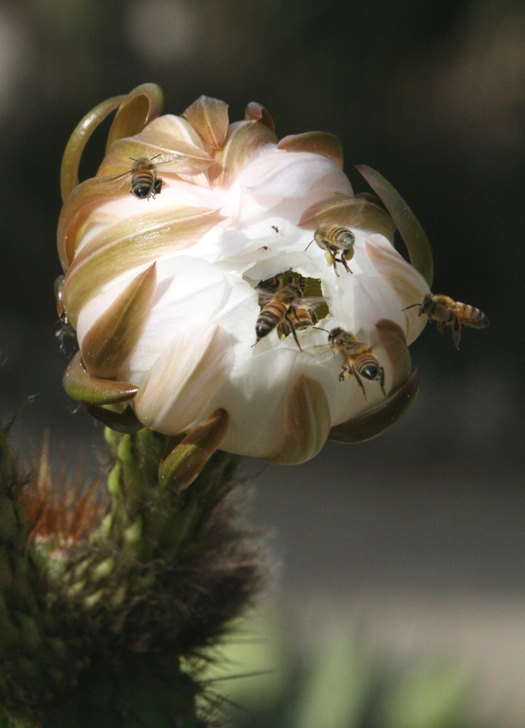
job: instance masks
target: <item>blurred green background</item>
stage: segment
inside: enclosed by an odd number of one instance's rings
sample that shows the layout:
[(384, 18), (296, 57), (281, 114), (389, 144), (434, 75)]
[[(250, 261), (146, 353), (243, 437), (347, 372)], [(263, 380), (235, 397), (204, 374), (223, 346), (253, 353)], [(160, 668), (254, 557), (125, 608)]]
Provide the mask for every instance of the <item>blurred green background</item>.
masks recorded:
[[(317, 129), (337, 133), (345, 148), (345, 169), (357, 192), (367, 188), (353, 166), (362, 162), (377, 169), (394, 184), (421, 220), (433, 244), (436, 268), (434, 290), (482, 308), (492, 323), (486, 331), (465, 330), (458, 353), (448, 332), (442, 338), (430, 326), (410, 350), (422, 376), (421, 394), (413, 409), (385, 436), (359, 447), (329, 445), (312, 463), (293, 468), (247, 465), (257, 485), (253, 519), (275, 530), (272, 549), (279, 562), (270, 597), (287, 614), (305, 604), (325, 621), (355, 619), (366, 625), (367, 638), (394, 658), (446, 652), (457, 665), (473, 671), (483, 688), (479, 712), (496, 710), (498, 725), (525, 725), (525, 628), (523, 435), (525, 431), (523, 369), (525, 338), (521, 315), (525, 228), (525, 3), (502, 0), (351, 0), (111, 0), (3, 0), (0, 4), (0, 149), (3, 184), (0, 199), (0, 422), (18, 414), (13, 437), (37, 452), (46, 427), (51, 429), (51, 450), (57, 459), (64, 451), (72, 462), (82, 450), (88, 471), (103, 461), (102, 431), (62, 393), (61, 378), (67, 362), (57, 346), (53, 280), (60, 272), (55, 249), (55, 228), (60, 207), (59, 168), (64, 145), (79, 119), (98, 102), (149, 80), (164, 87), (167, 112), (178, 113), (202, 93), (227, 100), (232, 119), (242, 118), (245, 105), (255, 99), (266, 106), (275, 119), (279, 136)], [(81, 176), (92, 176), (103, 152), (102, 132), (88, 148)]]

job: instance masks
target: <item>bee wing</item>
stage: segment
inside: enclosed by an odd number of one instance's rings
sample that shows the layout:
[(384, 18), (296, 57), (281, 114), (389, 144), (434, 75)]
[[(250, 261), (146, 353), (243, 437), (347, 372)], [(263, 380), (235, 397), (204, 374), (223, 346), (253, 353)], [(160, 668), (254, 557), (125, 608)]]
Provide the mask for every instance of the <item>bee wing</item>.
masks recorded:
[[(155, 169), (169, 165), (175, 165), (180, 164), (181, 154), (172, 154), (160, 153), (149, 159)], [(101, 176), (101, 180), (105, 178), (105, 181), (110, 182), (126, 177), (130, 177), (133, 175), (132, 164), (137, 158), (129, 158), (129, 168), (119, 174), (105, 175)]]
[(255, 290), (258, 295), (258, 302), (260, 306), (263, 306), (271, 301), (274, 296), (275, 291), (270, 291), (264, 288), (256, 287)]
[(327, 305), (325, 299), (321, 296), (310, 296), (298, 298), (295, 305), (309, 309), (314, 309), (314, 310), (322, 305)]
[(303, 348), (303, 352), (311, 356), (318, 362), (324, 362), (334, 357), (335, 353), (332, 348), (331, 344), (321, 344)]
[(364, 344), (368, 346), (370, 346), (371, 345), (370, 340), (370, 334), (365, 330), (361, 328), (362, 329), (359, 329), (355, 335), (355, 340), (356, 338), (355, 344)]

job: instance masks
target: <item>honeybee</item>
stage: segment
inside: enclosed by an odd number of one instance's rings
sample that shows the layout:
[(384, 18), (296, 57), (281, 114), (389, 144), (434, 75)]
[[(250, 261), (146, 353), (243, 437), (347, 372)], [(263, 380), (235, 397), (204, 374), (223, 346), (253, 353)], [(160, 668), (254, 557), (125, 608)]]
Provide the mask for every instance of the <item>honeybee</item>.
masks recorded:
[(375, 355), (372, 348), (353, 334), (337, 326), (328, 332), (328, 345), (324, 345), (312, 347), (307, 351), (322, 361), (332, 354), (340, 356), (343, 361), (342, 369), (338, 378), (340, 383), (354, 375), (366, 401), (366, 391), (361, 378), (379, 382), (383, 395), (387, 396), (384, 385), (384, 369)]
[(281, 276), (275, 276), (259, 286), (259, 302), (261, 310), (256, 322), (256, 340), (254, 346), (263, 338), (276, 329), (279, 336), (282, 340), (291, 334), (298, 348), (302, 351), (297, 335), (297, 331), (303, 331), (317, 323), (317, 318), (314, 308), (313, 300), (303, 298), (304, 286), (304, 281), (301, 277), (298, 284), (290, 280), (285, 286)]
[(130, 158), (132, 163), (129, 169), (123, 173), (112, 176), (108, 176), (107, 181), (113, 182), (124, 177), (128, 177), (130, 181), (129, 190), (131, 194), (139, 199), (154, 199), (157, 194), (160, 194), (163, 186), (163, 181), (158, 175), (158, 167), (164, 165), (172, 163), (176, 159), (177, 155), (175, 154), (155, 164), (152, 161), (165, 154), (159, 153), (150, 158), (146, 157)]
[[(355, 234), (347, 228), (334, 225), (321, 224), (314, 234), (314, 238), (305, 250), (315, 241), (321, 249), (325, 250), (325, 256), (329, 266), (333, 266), (336, 274), (338, 276), (336, 264), (341, 263), (348, 272), (352, 273), (347, 263), (354, 255)], [(338, 253), (340, 257), (336, 257)]]
[(485, 328), (489, 323), (487, 316), (479, 309), (467, 304), (455, 301), (451, 298), (445, 295), (428, 293), (424, 297), (421, 303), (416, 303), (406, 307), (403, 311), (419, 305), (419, 310), (418, 315), (427, 314), (429, 320), (435, 321), (438, 331), (442, 334), (443, 327), (450, 325), (452, 328), (452, 337), (457, 350), (459, 348), (461, 333), (461, 324), (475, 328)]
[(160, 194), (162, 189), (163, 181), (160, 177), (157, 177), (157, 169), (152, 160), (161, 155), (158, 154), (151, 158), (146, 157), (132, 158), (133, 163), (130, 169), (131, 176), (130, 187), (131, 194), (140, 199), (144, 199), (155, 198), (155, 194)]

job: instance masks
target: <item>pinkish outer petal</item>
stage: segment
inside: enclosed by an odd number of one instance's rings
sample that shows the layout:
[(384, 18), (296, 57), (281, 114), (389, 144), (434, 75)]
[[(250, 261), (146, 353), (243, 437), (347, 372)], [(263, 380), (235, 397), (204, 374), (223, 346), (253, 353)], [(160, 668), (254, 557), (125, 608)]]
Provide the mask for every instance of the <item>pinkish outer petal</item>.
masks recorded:
[(259, 121), (269, 128), (273, 133), (275, 130), (275, 124), (270, 114), (266, 108), (257, 102), (250, 102), (247, 106), (245, 112), (245, 120)]
[(130, 166), (132, 160), (142, 157), (153, 159), (159, 173), (176, 175), (189, 174), (197, 174), (206, 170), (213, 163), (213, 158), (204, 150), (200, 147), (183, 140), (175, 140), (168, 138), (164, 138), (159, 134), (151, 141), (146, 141), (142, 135), (118, 140), (105, 157), (101, 166), (98, 171), (98, 175), (129, 174), (126, 181), (128, 190), (131, 177)]
[(323, 447), (330, 431), (330, 409), (324, 389), (320, 382), (303, 374), (299, 378), (295, 384), (288, 398), (285, 414), (285, 426), (283, 436), (278, 449), (265, 455), (259, 456), (261, 459), (280, 464), (298, 464), (313, 458)]
[(110, 149), (116, 141), (124, 137), (132, 136), (142, 131), (145, 126), (161, 114), (164, 101), (162, 89), (155, 84), (145, 83), (132, 90), (123, 101), (114, 119), (107, 138), (106, 151)]
[[(421, 273), (404, 261), (394, 249), (383, 244), (381, 240), (372, 235), (366, 242), (365, 247), (368, 256), (376, 269), (383, 279), (389, 282), (403, 303), (402, 308), (422, 300), (423, 296), (428, 292), (428, 286)], [(408, 344), (412, 343), (419, 335), (427, 322), (426, 317), (418, 317), (416, 308), (404, 311)]]
[(219, 324), (212, 325), (201, 321), (190, 325), (167, 346), (147, 374), (133, 403), (137, 416), (147, 427), (171, 435), (176, 435), (189, 429), (199, 417), (230, 371), (233, 357), (229, 335)]
[(180, 115), (189, 122), (207, 144), (214, 148), (219, 148), (223, 143), (227, 135), (229, 122), (228, 113), (228, 106), (224, 101), (203, 95), (202, 95)]
[(83, 361), (90, 375), (102, 378), (112, 378), (117, 377), (120, 369), (135, 347), (141, 334), (149, 313), (149, 309), (156, 287), (156, 262), (137, 275), (112, 304), (97, 320), (85, 335), (82, 341), (82, 351)]
[(262, 195), (270, 197), (294, 198), (298, 199), (308, 196), (310, 200), (314, 194), (318, 199), (325, 191), (325, 195), (335, 190), (346, 196), (352, 195), (352, 188), (347, 177), (332, 160), (323, 155), (300, 152), (289, 153), (278, 149), (273, 149), (268, 153), (262, 154), (252, 161), (236, 180), (243, 190), (253, 195)]
[(178, 443), (162, 461), (158, 470), (159, 481), (162, 486), (178, 493), (189, 486), (198, 476), (202, 471), (207, 462), (219, 446), (227, 431), (229, 418), (227, 412), (223, 409), (218, 409), (213, 414), (200, 424)]
[(243, 121), (230, 124), (226, 142), (223, 148), (216, 153), (216, 163), (209, 169), (209, 175), (216, 185), (228, 187), (240, 173), (259, 152), (263, 147), (278, 142), (275, 134), (264, 124), (257, 121)]
[(280, 149), (291, 152), (309, 152), (323, 155), (331, 159), (342, 169), (344, 161), (342, 145), (338, 137), (330, 133), (324, 132), (307, 132), (300, 134), (287, 136), (280, 140), (277, 146)]

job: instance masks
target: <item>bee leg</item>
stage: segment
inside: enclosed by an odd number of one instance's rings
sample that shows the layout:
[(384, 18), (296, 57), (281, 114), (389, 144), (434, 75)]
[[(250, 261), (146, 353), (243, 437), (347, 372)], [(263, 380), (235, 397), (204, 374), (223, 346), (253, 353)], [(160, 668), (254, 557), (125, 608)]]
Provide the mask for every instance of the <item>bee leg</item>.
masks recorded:
[(345, 255), (341, 255), (341, 257), (338, 262), (341, 262), (345, 268), (347, 272), (352, 273), (352, 272), (347, 263), (347, 259)]
[(443, 333), (444, 322), (442, 321), (437, 321), (436, 324), (437, 331), (441, 334)]
[(336, 266), (336, 259), (332, 252), (330, 250), (326, 250), (325, 253), (325, 257), (327, 261), (329, 266), (333, 266), (335, 274), (339, 277)]
[(163, 180), (161, 178), (157, 178), (154, 185), (154, 189), (152, 195), (151, 195), (154, 199), (156, 194), (160, 194), (162, 189), (163, 184)]
[(384, 369), (382, 366), (379, 371), (379, 375), (378, 377), (383, 395), (386, 397), (386, 393), (384, 385)]
[(454, 318), (452, 325), (452, 336), (456, 349), (459, 350), (460, 346), (461, 332), (460, 334), (461, 328), (461, 324), (458, 318)]
[(360, 387), (363, 394), (365, 400), (367, 399), (366, 392), (365, 388), (362, 381), (354, 367), (353, 372), (353, 373), (359, 386)]
[(302, 348), (299, 342), (294, 324), (293, 323), (288, 314), (285, 317), (285, 319), (288, 323), (290, 325), (291, 331), (292, 334), (295, 342), (300, 351), (302, 351)]

